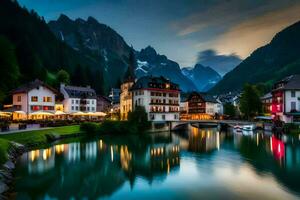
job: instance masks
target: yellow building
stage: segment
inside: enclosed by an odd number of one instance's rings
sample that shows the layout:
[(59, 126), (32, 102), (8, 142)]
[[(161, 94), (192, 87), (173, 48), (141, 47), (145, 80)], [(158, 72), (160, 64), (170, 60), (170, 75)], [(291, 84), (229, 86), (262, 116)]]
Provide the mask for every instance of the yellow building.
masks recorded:
[(120, 114), (121, 120), (127, 120), (128, 118), (128, 113), (132, 111), (132, 107), (133, 103), (132, 104), (133, 98), (133, 96), (131, 91), (130, 90), (135, 81), (131, 80), (127, 80), (129, 81), (125, 81), (121, 86), (120, 101)]

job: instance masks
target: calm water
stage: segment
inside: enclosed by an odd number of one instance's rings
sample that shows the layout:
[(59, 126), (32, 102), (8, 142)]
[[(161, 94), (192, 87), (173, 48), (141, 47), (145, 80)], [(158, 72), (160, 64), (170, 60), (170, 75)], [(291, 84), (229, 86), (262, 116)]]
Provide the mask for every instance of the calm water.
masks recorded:
[(160, 133), (144, 136), (106, 137), (65, 144), (57, 144), (50, 148), (32, 151), (20, 158), (16, 172), (17, 180), (15, 184), (16, 195), (17, 199), (94, 199), (98, 198), (109, 199), (231, 199), (235, 198), (252, 199), (300, 199), (300, 137), (292, 138), (285, 137), (279, 138), (271, 134), (258, 133), (254, 134), (230, 133), (220, 133), (215, 129), (200, 129), (194, 128), (189, 132), (183, 132), (175, 134), (165, 133)]

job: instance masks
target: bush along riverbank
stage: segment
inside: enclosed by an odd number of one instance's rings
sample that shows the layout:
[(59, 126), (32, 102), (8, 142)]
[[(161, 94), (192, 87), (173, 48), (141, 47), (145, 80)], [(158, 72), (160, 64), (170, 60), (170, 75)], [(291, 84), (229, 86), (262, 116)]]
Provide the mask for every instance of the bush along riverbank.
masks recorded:
[(151, 128), (151, 124), (148, 120), (147, 118), (147, 114), (144, 109), (143, 107), (136, 107), (134, 111), (129, 113), (128, 116), (128, 120), (126, 121), (113, 121), (107, 120), (101, 123), (101, 124), (89, 122), (82, 123), (80, 126), (80, 130), (86, 133), (87, 134), (109, 134), (114, 135), (135, 134), (140, 134), (145, 132)]

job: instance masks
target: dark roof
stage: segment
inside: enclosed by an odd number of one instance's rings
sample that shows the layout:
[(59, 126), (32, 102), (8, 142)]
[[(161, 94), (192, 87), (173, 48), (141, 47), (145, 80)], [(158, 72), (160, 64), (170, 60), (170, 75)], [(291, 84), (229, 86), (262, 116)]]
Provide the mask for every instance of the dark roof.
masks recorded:
[(174, 83), (167, 79), (161, 76), (159, 77), (148, 76), (144, 76), (144, 77), (139, 78), (136, 83), (132, 86), (132, 90), (135, 90), (149, 88), (168, 89), (164, 86), (167, 84), (171, 85), (170, 86), (169, 90), (179, 90), (179, 85)]
[(98, 99), (102, 99), (110, 103), (112, 100), (108, 97), (102, 95), (98, 95), (97, 98)]
[(64, 86), (64, 89), (68, 94), (70, 98), (85, 98), (96, 99), (97, 96), (95, 90), (89, 87), (85, 87), (71, 86)]
[(208, 94), (204, 93), (196, 92), (192, 92), (187, 99), (188, 102), (192, 97), (192, 96), (196, 95), (202, 98), (205, 102), (218, 103), (219, 103), (214, 97)]
[(21, 93), (26, 93), (33, 89), (37, 88), (41, 86), (45, 87), (50, 90), (56, 94), (58, 94), (58, 91), (50, 86), (41, 81), (37, 79), (36, 80), (25, 84), (20, 86), (17, 88), (11, 91), (12, 94)]
[(269, 93), (268, 93), (261, 97), (262, 100), (267, 99), (273, 98), (272, 97), (272, 95), (270, 91)]
[(285, 78), (281, 80), (274, 84), (274, 88), (275, 90), (279, 89), (288, 90), (300, 90), (300, 74), (295, 74), (297, 75), (292, 75)]

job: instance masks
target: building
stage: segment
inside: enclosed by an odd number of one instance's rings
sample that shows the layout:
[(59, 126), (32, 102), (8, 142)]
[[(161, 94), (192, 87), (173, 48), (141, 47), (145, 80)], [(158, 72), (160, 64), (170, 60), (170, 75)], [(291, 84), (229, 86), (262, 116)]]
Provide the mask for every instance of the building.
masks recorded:
[(278, 116), (283, 121), (287, 123), (298, 122), (300, 122), (300, 75), (291, 75), (274, 84), (273, 88), (272, 89), (272, 113), (273, 117)]
[(111, 105), (111, 99), (105, 96), (99, 95), (97, 97), (97, 106), (96, 111), (99, 112), (105, 112), (105, 113), (110, 111)]
[(35, 81), (25, 84), (12, 91), (12, 97), (13, 101), (12, 106), (10, 111), (13, 113), (13, 120), (26, 119), (43, 119), (47, 118), (55, 113), (55, 97), (58, 92), (53, 88), (43, 82), (39, 80), (35, 80)]
[(266, 115), (271, 115), (272, 111), (272, 96), (271, 92), (270, 92), (266, 94), (262, 97), (261, 98), (263, 113)]
[(97, 98), (96, 93), (94, 89), (90, 88), (90, 86), (84, 87), (70, 86), (64, 85), (66, 84), (61, 84), (60, 88), (60, 92), (63, 94), (64, 98), (63, 102), (64, 108), (64, 112), (68, 114), (79, 112), (96, 112), (97, 102)]
[(180, 91), (178, 85), (163, 77), (144, 76), (139, 79), (132, 87), (133, 97), (133, 108), (136, 106), (143, 106), (148, 114), (148, 119), (151, 121), (163, 122), (168, 121), (175, 121), (179, 120), (179, 111)]
[(120, 116), (121, 120), (127, 120), (128, 116), (128, 113), (132, 111), (132, 103), (133, 97), (131, 89), (132, 85), (133, 87), (134, 81), (133, 79), (129, 79), (122, 83), (121, 87), (120, 100)]
[(120, 104), (120, 94), (121, 90), (117, 88), (112, 88), (110, 92), (109, 97), (110, 98), (113, 105), (118, 104)]
[(183, 114), (182, 117), (183, 119), (198, 120), (207, 120), (212, 119), (214, 118), (216, 114), (221, 115), (223, 114), (223, 108), (222, 103), (218, 101), (213, 97), (209, 95), (201, 93), (196, 92), (192, 92), (187, 99), (187, 110), (186, 114)]

